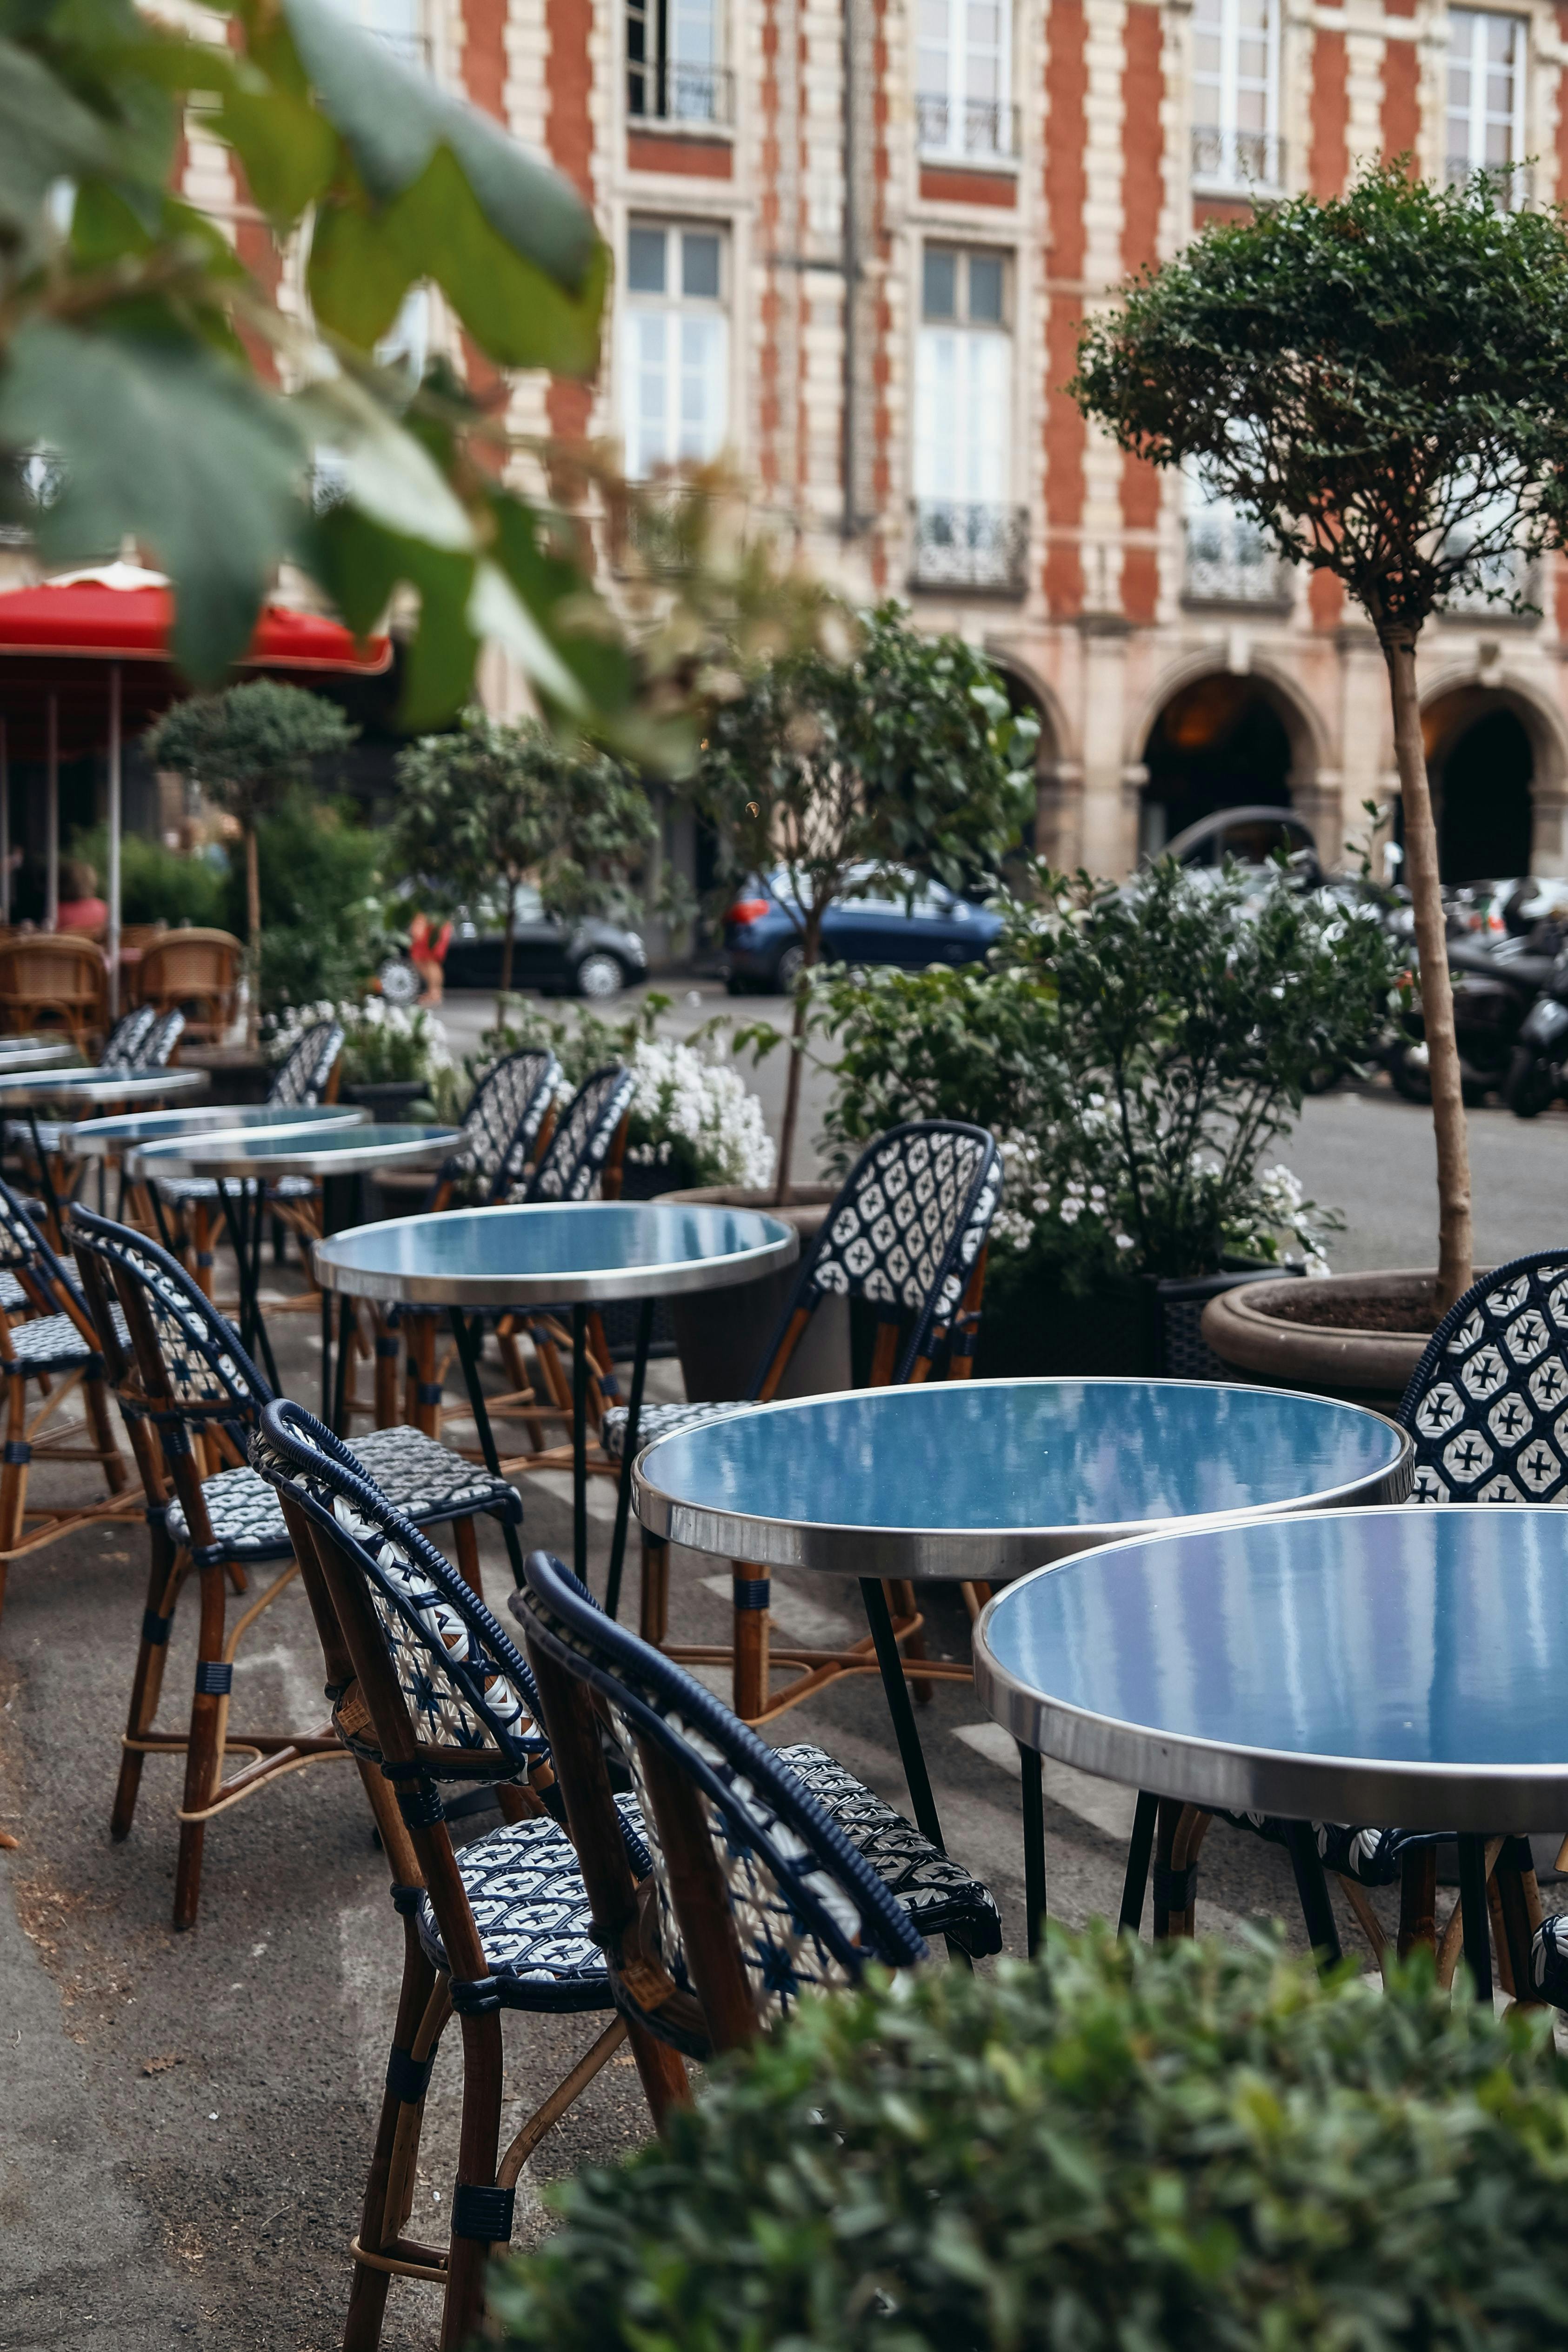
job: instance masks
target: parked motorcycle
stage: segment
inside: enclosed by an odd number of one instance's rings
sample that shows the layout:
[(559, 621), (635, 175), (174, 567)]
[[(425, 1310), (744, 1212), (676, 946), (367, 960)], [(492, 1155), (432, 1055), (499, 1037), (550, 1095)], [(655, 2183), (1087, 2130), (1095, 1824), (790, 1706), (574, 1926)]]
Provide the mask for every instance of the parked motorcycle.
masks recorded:
[[(1542, 949), (1532, 933), (1530, 937), (1506, 937), (1490, 945), (1462, 938), (1451, 940), (1448, 948), (1456, 1031), (1466, 1101), (1479, 1105), (1493, 1090), (1508, 1094), (1528, 1018), (1558, 964), (1554, 944)], [(1423, 1017), (1418, 996), (1404, 1013), (1384, 1055), (1394, 1088), (1409, 1101), (1430, 1102), (1430, 1077)]]
[(1557, 956), (1542, 990), (1521, 1027), (1504, 1088), (1504, 1100), (1518, 1118), (1537, 1118), (1568, 1089), (1568, 950)]

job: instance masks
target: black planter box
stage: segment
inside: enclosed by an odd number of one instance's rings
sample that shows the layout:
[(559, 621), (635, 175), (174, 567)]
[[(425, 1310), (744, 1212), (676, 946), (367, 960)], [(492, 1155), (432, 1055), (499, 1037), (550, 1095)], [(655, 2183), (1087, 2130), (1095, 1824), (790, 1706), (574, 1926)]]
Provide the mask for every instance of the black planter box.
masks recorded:
[(1051, 1268), (1004, 1262), (991, 1264), (974, 1360), (977, 1378), (1016, 1378), (1031, 1376), (1172, 1378), (1236, 1381), (1239, 1375), (1213, 1354), (1201, 1337), (1201, 1316), (1208, 1298), (1246, 1282), (1278, 1278), (1291, 1270), (1277, 1265), (1234, 1266), (1205, 1277), (1173, 1280), (1135, 1275), (1105, 1276), (1084, 1291), (1068, 1292)]

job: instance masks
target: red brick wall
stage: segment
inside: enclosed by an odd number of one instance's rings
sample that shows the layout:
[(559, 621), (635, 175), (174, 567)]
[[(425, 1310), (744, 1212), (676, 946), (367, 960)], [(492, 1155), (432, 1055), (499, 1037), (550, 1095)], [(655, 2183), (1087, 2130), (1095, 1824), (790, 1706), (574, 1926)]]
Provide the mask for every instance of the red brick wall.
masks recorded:
[(1085, 157), (1088, 74), (1083, 0), (1052, 0), (1047, 26), (1049, 52), (1046, 78), (1045, 174), (1047, 274), (1049, 285), (1046, 342), (1047, 376), (1044, 430), (1046, 526), (1044, 591), (1052, 617), (1072, 617), (1082, 608), (1082, 561), (1077, 536), (1083, 516), (1085, 424), (1077, 407), (1062, 388), (1073, 373), (1083, 304), (1075, 286), (1081, 281), (1085, 258), (1084, 204), (1087, 182)]

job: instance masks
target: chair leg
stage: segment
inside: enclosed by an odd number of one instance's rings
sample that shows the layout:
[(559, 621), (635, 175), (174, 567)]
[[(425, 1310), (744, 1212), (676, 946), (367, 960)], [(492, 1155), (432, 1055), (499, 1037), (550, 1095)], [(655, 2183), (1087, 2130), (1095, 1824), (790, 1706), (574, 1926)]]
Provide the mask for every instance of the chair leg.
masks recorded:
[(439, 2352), (465, 2352), (477, 2334), (482, 2315), (485, 2275), (494, 2245), (506, 2240), (468, 2234), (464, 2227), (465, 2191), (494, 2189), (502, 2101), (502, 2044), (500, 2015), (493, 2013), (461, 2017), (464, 2086), (457, 2183), (454, 2191), (447, 2277)]
[(1437, 1857), (1436, 1846), (1425, 1846), (1407, 1850), (1401, 1861), (1400, 1911), (1397, 1943), (1397, 1958), (1404, 1962), (1418, 1948), (1436, 1953), (1437, 1940), (1436, 1916), (1437, 1878)]
[(475, 1519), (470, 1516), (452, 1521), (451, 1528), (458, 1568), (465, 1580), (479, 1598), (483, 1601), (483, 1591)]
[[(126, 1738), (134, 1740), (146, 1737), (156, 1718), (174, 1611), (183, 1573), (178, 1554), (160, 1519), (151, 1523), (152, 1552), (145, 1609), (127, 1717)], [(110, 1821), (110, 1836), (117, 1841), (124, 1840), (132, 1828), (145, 1757), (141, 1749), (124, 1748)]]
[(89, 1375), (83, 1381), (83, 1400), (95, 1446), (101, 1456), (107, 1486), (110, 1493), (123, 1492), (127, 1480), (127, 1467), (116, 1439), (108, 1407), (107, 1391), (101, 1376)]
[[(913, 1585), (909, 1580), (896, 1580), (887, 1585), (889, 1610), (895, 1618), (913, 1618), (919, 1611)], [(924, 1660), (927, 1655), (923, 1631), (917, 1631), (900, 1643), (903, 1655), (911, 1662)], [(917, 1703), (929, 1705), (933, 1696), (934, 1686), (931, 1679), (910, 1676), (910, 1688)]]
[(668, 2116), (673, 2109), (691, 2105), (691, 2094), (685, 2065), (680, 2054), (647, 2032), (646, 2029), (628, 2021), (628, 2039), (655, 2126), (662, 2134)]
[[(185, 1812), (195, 1811), (211, 1801), (222, 1769), (222, 1730), (230, 1669), (224, 1664), (225, 1581), (221, 1567), (202, 1570), (198, 1650), (190, 1724), (184, 1801)], [(176, 1931), (194, 1927), (198, 1910), (205, 1822), (181, 1820), (174, 1912)]]
[(733, 1644), (732, 1693), (734, 1711), (744, 1721), (755, 1721), (765, 1712), (769, 1691), (770, 1580), (747, 1563), (731, 1562), (733, 1594)]
[(192, 1204), (193, 1255), (195, 1259), (194, 1275), (199, 1287), (210, 1303), (214, 1297), (215, 1240), (212, 1214), (207, 1203), (198, 1200)]
[[(30, 1451), (26, 1439), (26, 1381), (20, 1368), (7, 1365), (7, 1416), (4, 1462), (0, 1466), (0, 1551), (8, 1552), (17, 1548), (23, 1532)], [(0, 1559), (0, 1610), (4, 1604), (7, 1563)]]
[(374, 1318), (374, 1426), (379, 1430), (395, 1426), (397, 1420), (397, 1370), (402, 1344), (397, 1329), (388, 1328), (384, 1316), (378, 1311)]
[(644, 1533), (641, 1547), (642, 1560), (639, 1622), (640, 1637), (654, 1646), (662, 1646), (668, 1632), (669, 1548), (667, 1542)]
[[(423, 1952), (412, 1916), (405, 1916), (404, 1968), (386, 2084), (363, 2205), (358, 2246), (367, 2254), (384, 2253), (402, 2234), (405, 2215), (403, 2210), (405, 2183), (411, 2179), (422, 2120), (428, 2057), (416, 2047), (436, 1983), (436, 1972)], [(392, 2273), (371, 2263), (355, 2258), (342, 2352), (377, 2352)]]

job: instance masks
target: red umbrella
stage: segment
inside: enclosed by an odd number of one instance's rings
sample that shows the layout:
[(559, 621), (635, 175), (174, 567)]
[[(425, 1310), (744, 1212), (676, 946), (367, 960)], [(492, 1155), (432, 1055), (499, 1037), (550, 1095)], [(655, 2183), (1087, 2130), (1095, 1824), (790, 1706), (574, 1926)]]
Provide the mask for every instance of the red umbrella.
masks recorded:
[[(9, 917), (7, 753), (45, 758), (48, 778), (47, 919), (52, 928), (58, 909), (58, 761), (109, 744), (109, 940), (111, 992), (116, 984), (120, 916), (121, 750), (122, 727), (139, 731), (183, 691), (168, 649), (174, 604), (163, 574), (118, 562), (0, 593), (0, 905)], [(264, 607), (241, 667), (289, 673), (380, 674), (392, 664), (392, 644), (384, 635), (360, 642), (342, 625), (321, 615), (270, 603)]]

